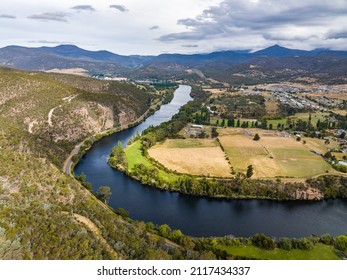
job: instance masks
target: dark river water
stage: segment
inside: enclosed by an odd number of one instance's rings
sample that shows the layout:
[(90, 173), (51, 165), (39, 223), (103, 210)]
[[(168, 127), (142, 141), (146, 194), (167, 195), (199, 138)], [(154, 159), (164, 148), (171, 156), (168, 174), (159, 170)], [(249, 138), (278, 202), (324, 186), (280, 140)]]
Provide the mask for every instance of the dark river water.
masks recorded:
[(260, 232), (275, 237), (301, 237), (313, 234), (321, 235), (327, 233), (332, 235), (347, 234), (347, 201), (339, 199), (318, 202), (296, 201), (283, 202), (260, 200), (225, 200), (196, 197), (160, 190), (143, 185), (120, 172), (113, 169), (107, 164), (107, 160), (113, 146), (117, 145), (118, 141), (122, 141), (124, 146), (132, 136), (152, 125), (156, 125), (171, 119), (172, 115), (178, 112), (179, 108), (191, 99), (189, 86), (180, 86), (175, 92), (174, 98), (170, 104), (165, 105), (158, 111), (144, 122), (137, 126), (102, 139), (93, 146), (81, 160), (74, 170), (78, 176), (83, 172), (87, 175), (87, 181), (92, 183), (93, 189), (97, 190), (99, 186), (106, 185), (111, 187), (112, 194), (109, 203), (115, 209), (121, 207), (130, 212), (130, 217), (137, 220), (150, 221), (156, 224), (167, 224), (174, 229), (181, 229), (183, 233), (193, 236), (220, 236), (231, 235), (248, 237)]

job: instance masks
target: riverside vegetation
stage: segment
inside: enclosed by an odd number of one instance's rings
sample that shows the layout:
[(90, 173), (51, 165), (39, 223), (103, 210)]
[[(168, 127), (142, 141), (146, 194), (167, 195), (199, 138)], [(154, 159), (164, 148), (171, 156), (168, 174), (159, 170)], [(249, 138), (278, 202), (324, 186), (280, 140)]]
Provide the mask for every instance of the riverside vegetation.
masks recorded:
[(112, 151), (109, 161), (110, 165), (125, 171), (129, 175), (145, 184), (172, 191), (178, 191), (187, 194), (223, 198), (254, 198), (284, 200), (303, 199), (307, 199), (307, 193), (316, 193), (315, 199), (330, 198), (347, 198), (347, 178), (343, 176), (323, 175), (316, 178), (309, 178), (304, 181), (286, 181), (279, 178), (275, 180), (259, 179), (253, 179), (241, 172), (235, 173), (232, 178), (226, 178), (186, 174), (181, 174), (176, 171), (171, 170), (148, 155), (148, 149), (168, 138), (174, 139), (183, 138), (180, 132), (188, 123), (196, 121), (196, 114), (207, 101), (209, 94), (197, 87), (194, 87), (191, 93), (195, 96), (194, 100), (181, 107), (180, 111), (173, 117), (171, 121), (164, 123), (154, 128), (149, 128), (140, 136), (135, 137), (124, 151), (121, 146), (115, 147)]

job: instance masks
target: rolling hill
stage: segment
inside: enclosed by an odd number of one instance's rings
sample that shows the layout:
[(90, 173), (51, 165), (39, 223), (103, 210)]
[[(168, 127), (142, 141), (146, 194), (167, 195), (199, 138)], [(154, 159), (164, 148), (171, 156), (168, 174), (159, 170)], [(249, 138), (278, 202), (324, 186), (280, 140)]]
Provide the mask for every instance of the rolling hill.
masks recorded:
[[(276, 45), (255, 52), (232, 50), (201, 54), (163, 54), (156, 56), (146, 56), (136, 55), (128, 56), (120, 55), (107, 51), (88, 51), (73, 45), (60, 45), (55, 47), (30, 48), (17, 46), (10, 46), (0, 49), (0, 65), (27, 70), (41, 70), (82, 68), (90, 75), (99, 74), (114, 76), (123, 76), (135, 79), (182, 79), (190, 73), (196, 73), (196, 69), (202, 71), (202, 75), (226, 82), (236, 83), (251, 82), (254, 78), (254, 82), (279, 81), (285, 76), (289, 78), (304, 74), (308, 71), (313, 71), (313, 75), (320, 81), (324, 82), (334, 77), (333, 82), (344, 82), (343, 75), (333, 76), (337, 73), (346, 72), (343, 66), (347, 58), (347, 51), (335, 51), (324, 49), (318, 49), (310, 51), (298, 50), (286, 48)], [(254, 65), (257, 70), (257, 74), (245, 74), (245, 65)], [(230, 76), (237, 73), (246, 79), (235, 79)], [(287, 68), (291, 70), (289, 75), (282, 75), (287, 72)], [(313, 64), (318, 66), (312, 68)], [(189, 78), (198, 78), (190, 76)]]

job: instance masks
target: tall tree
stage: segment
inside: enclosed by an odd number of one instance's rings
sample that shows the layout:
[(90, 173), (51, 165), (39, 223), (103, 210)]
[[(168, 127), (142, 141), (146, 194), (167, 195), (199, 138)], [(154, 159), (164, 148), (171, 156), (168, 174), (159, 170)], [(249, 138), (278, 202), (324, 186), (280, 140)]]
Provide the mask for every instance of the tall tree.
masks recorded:
[(109, 186), (100, 186), (98, 189), (98, 195), (100, 198), (102, 200), (107, 204), (108, 199), (111, 197), (112, 193)]
[(246, 176), (248, 178), (252, 177), (253, 173), (253, 167), (254, 166), (250, 165), (247, 167), (247, 171)]

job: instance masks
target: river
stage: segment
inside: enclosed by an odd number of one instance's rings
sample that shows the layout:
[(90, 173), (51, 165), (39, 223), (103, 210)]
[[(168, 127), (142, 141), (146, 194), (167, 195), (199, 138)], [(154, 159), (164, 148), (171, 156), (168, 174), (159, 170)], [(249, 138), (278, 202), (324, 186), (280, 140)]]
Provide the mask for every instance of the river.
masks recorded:
[(316, 202), (306, 201), (288, 201), (284, 202), (261, 200), (224, 200), (189, 196), (145, 186), (109, 166), (107, 160), (112, 148), (120, 141), (125, 145), (132, 136), (152, 125), (156, 126), (165, 121), (170, 120), (173, 115), (178, 112), (179, 108), (190, 100), (191, 87), (181, 85), (175, 92), (174, 98), (168, 105), (163, 105), (159, 111), (137, 126), (101, 139), (89, 150), (76, 167), (74, 171), (79, 176), (83, 171), (87, 177), (87, 181), (92, 183), (93, 189), (97, 190), (99, 186), (106, 185), (111, 187), (112, 195), (108, 203), (115, 209), (121, 207), (130, 212), (130, 217), (137, 220), (150, 221), (156, 224), (167, 224), (174, 229), (181, 229), (183, 233), (193, 236), (221, 236), (230, 235), (248, 237), (258, 233), (264, 233), (269, 236), (276, 237), (301, 237), (313, 234), (320, 235), (328, 233), (334, 236), (347, 233), (347, 201), (340, 199)]

